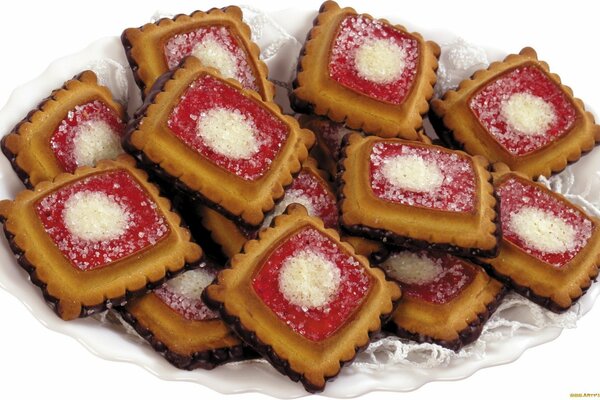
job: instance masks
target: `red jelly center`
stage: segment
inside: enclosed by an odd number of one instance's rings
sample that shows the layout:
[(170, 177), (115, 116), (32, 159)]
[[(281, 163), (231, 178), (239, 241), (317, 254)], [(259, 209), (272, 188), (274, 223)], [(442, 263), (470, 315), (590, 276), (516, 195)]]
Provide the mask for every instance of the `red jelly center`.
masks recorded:
[[(313, 341), (323, 340), (335, 333), (356, 311), (366, 297), (371, 285), (371, 279), (359, 262), (326, 236), (312, 228), (305, 228), (281, 242), (278, 246), (268, 257), (252, 282), (254, 290), (266, 305), (286, 324), (297, 333)], [(334, 263), (339, 269), (339, 285), (336, 292), (332, 295), (326, 307), (311, 308), (303, 307), (293, 304), (282, 293), (279, 282), (281, 270), (287, 260), (308, 249)]]
[[(516, 68), (504, 74), (483, 88), (470, 100), (469, 105), (472, 111), (486, 130), (511, 154), (520, 156), (536, 151), (563, 136), (571, 129), (577, 117), (577, 113), (567, 95), (542, 70), (535, 66), (525, 66)], [(541, 131), (527, 133), (517, 126), (512, 125), (503, 111), (514, 94), (523, 94), (527, 96), (535, 96), (547, 104), (543, 107), (554, 116), (546, 120), (540, 127)]]
[(164, 52), (168, 67), (171, 70), (177, 67), (186, 56), (194, 55), (201, 59), (204, 65), (215, 68), (223, 75), (228, 78), (233, 78), (237, 80), (246, 88), (259, 91), (253, 69), (248, 61), (248, 55), (235, 36), (225, 26), (215, 25), (213, 26), (205, 26), (193, 31), (177, 34), (172, 37), (165, 43)]
[[(409, 94), (417, 73), (419, 57), (419, 48), (418, 41), (410, 35), (381, 22), (362, 15), (349, 16), (342, 20), (332, 46), (332, 50), (329, 61), (329, 74), (332, 79), (349, 88), (377, 100), (394, 104), (401, 104)], [(385, 47), (396, 54), (400, 51), (402, 55), (401, 60), (378, 61), (375, 56), (386, 56)], [(368, 69), (373, 69), (374, 79), (360, 72), (363, 65)], [(362, 46), (367, 46), (362, 49), (369, 49), (372, 54), (366, 55), (360, 51)], [(383, 79), (386, 70), (391, 75), (389, 80)], [(377, 72), (382, 73), (382, 67), (384, 75), (377, 79)], [(404, 66), (400, 69), (394, 68), (399, 64)], [(362, 59), (361, 54), (367, 59)]]
[[(156, 243), (168, 234), (169, 228), (164, 218), (159, 212), (156, 205), (132, 176), (127, 171), (117, 170), (90, 176), (60, 188), (37, 202), (35, 208), (46, 232), (63, 254), (75, 268), (84, 271), (94, 270), (120, 260)], [(98, 199), (103, 200), (100, 204), (110, 204), (114, 206), (108, 213), (94, 212), (94, 206), (98, 204)], [(122, 217), (118, 220), (101, 220), (108, 215)], [(115, 224), (120, 224), (120, 230), (115, 228)], [(80, 218), (75, 221), (72, 216)], [(98, 240), (89, 238), (97, 236)]]
[[(50, 139), (50, 145), (58, 162), (64, 171), (72, 173), (78, 166), (77, 159), (75, 154), (76, 138), (81, 134), (81, 130), (90, 125), (100, 122), (104, 122), (110, 129), (115, 136), (117, 141), (124, 134), (125, 126), (115, 111), (110, 108), (101, 101), (96, 100), (85, 104), (76, 106), (73, 110), (69, 111), (65, 119), (63, 119), (54, 132)], [(100, 146), (96, 146), (97, 151), (107, 151)]]
[(465, 156), (433, 147), (424, 147), (399, 143), (379, 142), (374, 145), (370, 157), (370, 173), (371, 187), (375, 195), (384, 200), (411, 206), (417, 206), (447, 211), (464, 212), (474, 211), (476, 199), (475, 194), (476, 186), (475, 175), (471, 161)]
[(218, 318), (218, 314), (207, 307), (201, 298), (201, 293), (204, 288), (210, 284), (216, 275), (217, 271), (206, 266), (195, 270), (187, 271), (166, 283), (159, 288), (154, 290), (154, 294), (166, 304), (171, 309), (186, 319), (194, 321), (203, 321)]
[[(561, 201), (534, 185), (514, 178), (510, 178), (501, 183), (496, 190), (500, 200), (501, 211), (500, 213), (504, 240), (507, 240), (537, 259), (555, 267), (562, 267), (575, 257), (587, 243), (592, 234), (594, 227), (590, 219), (581, 212), (571, 207), (565, 202)], [(573, 240), (565, 251), (546, 251), (528, 241), (518, 233), (521, 227), (515, 226), (514, 215), (524, 209), (531, 209), (540, 210), (561, 220), (568, 225), (574, 234)], [(553, 234), (544, 232), (538, 229), (535, 233), (543, 246), (545, 240), (554, 241), (556, 237), (552, 238), (544, 237)]]
[[(438, 273), (430, 280), (424, 283), (408, 282), (402, 280), (401, 273), (395, 273), (391, 271), (389, 267), (385, 267), (391, 277), (399, 282), (403, 290), (404, 295), (420, 299), (433, 304), (444, 304), (452, 300), (460, 294), (473, 280), (477, 272), (474, 266), (449, 254), (420, 251), (411, 254), (412, 255), (432, 263), (435, 266)], [(399, 255), (394, 253), (389, 257), (392, 259)], [(411, 265), (406, 265), (402, 268), (411, 268)], [(414, 268), (418, 268), (419, 264), (415, 264)], [(416, 274), (410, 273), (411, 277)]]
[[(245, 180), (253, 181), (264, 175), (276, 158), (288, 135), (287, 125), (256, 101), (245, 96), (233, 87), (211, 76), (204, 75), (196, 79), (185, 92), (177, 106), (173, 109), (168, 120), (168, 126), (176, 136), (191, 148), (218, 166)], [(248, 130), (252, 131), (253, 137), (244, 136), (240, 139), (245, 139), (256, 148), (250, 156), (236, 157), (228, 154), (226, 150), (243, 154), (245, 145), (240, 148), (226, 149), (214, 137), (212, 143), (199, 133), (201, 128), (205, 131), (216, 132), (221, 130), (239, 126), (240, 120)], [(215, 115), (222, 115), (228, 113), (232, 116), (230, 121), (224, 121), (213, 118), (214, 126), (202, 125)], [(231, 147), (238, 145), (242, 140), (237, 141), (231, 138)], [(231, 135), (234, 130), (222, 133)]]

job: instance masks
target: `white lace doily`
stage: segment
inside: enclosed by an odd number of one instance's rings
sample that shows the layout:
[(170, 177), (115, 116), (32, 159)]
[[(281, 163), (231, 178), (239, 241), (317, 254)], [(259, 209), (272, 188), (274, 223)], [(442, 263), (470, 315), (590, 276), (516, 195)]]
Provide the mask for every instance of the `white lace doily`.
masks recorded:
[[(486, 324), (478, 340), (457, 352), (452, 351), (434, 344), (419, 344), (392, 337), (381, 339), (373, 343), (357, 357), (351, 368), (362, 370), (374, 370), (383, 369), (392, 364), (402, 364), (417, 368), (431, 368), (447, 365), (456, 360), (471, 358), (484, 358), (489, 345), (505, 340), (520, 331), (536, 332), (549, 327), (574, 328), (582, 313), (579, 303), (563, 314), (552, 313), (514, 293), (509, 293)], [(276, 100), (287, 110), (287, 93), (290, 89), (296, 66), (296, 61), (302, 44), (266, 14), (252, 7), (242, 6), (245, 22), (251, 27), (253, 38), (261, 47), (261, 57), (269, 66), (271, 74), (270, 79), (281, 89)], [(586, 165), (586, 158), (550, 179), (539, 179), (549, 188), (566, 196), (570, 201), (581, 206), (591, 215), (600, 217), (600, 172), (594, 165)], [(459, 38), (451, 42), (441, 44), (442, 51), (435, 92), (438, 97), (449, 89), (456, 87), (460, 81), (468, 77), (476, 70), (488, 66), (488, 56), (484, 49)], [(128, 93), (136, 92), (127, 84), (132, 81), (128, 67), (112, 60), (98, 60), (87, 66), (98, 73), (101, 82), (110, 87), (118, 100), (124, 103)], [(117, 316), (103, 314), (96, 318), (114, 328)], [(157, 12), (152, 19), (173, 16), (167, 12)], [(242, 363), (265, 363), (264, 359), (240, 362)], [(133, 330), (126, 325), (126, 329), (133, 337), (137, 336)], [(578, 180), (575, 175), (586, 176), (585, 180)], [(146, 342), (138, 337), (139, 343)]]

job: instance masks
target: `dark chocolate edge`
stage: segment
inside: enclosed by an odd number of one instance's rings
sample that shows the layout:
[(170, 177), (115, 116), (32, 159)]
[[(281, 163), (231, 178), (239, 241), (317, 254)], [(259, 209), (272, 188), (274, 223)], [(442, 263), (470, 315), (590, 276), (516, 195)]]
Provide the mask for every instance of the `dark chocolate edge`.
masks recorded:
[(477, 319), (473, 321), (464, 329), (458, 332), (458, 338), (454, 340), (444, 340), (414, 332), (409, 331), (399, 326), (391, 319), (384, 327), (383, 330), (402, 338), (414, 341), (418, 343), (429, 343), (436, 344), (457, 352), (463, 347), (475, 341), (481, 334), (483, 327), (502, 302), (505, 295), (509, 292), (509, 288), (503, 286), (492, 301), (486, 305), (486, 309), (477, 315)]
[(439, 117), (431, 107), (428, 113), (428, 118), (435, 132), (444, 146), (453, 149), (460, 150), (464, 150), (463, 144), (459, 142), (455, 139), (453, 131), (446, 127), (443, 122), (443, 118)]
[(209, 370), (213, 369), (218, 366), (230, 362), (247, 360), (257, 358), (258, 354), (251, 348), (243, 344), (195, 352), (190, 355), (181, 354), (171, 349), (164, 343), (157, 339), (152, 331), (141, 323), (135, 316), (124, 307), (120, 306), (115, 308), (126, 322), (144, 339), (151, 345), (154, 350), (160, 354), (170, 363), (177, 368), (187, 370), (191, 370), (199, 368)]
[(598, 274), (590, 280), (590, 284), (586, 287), (580, 287), (582, 292), (581, 295), (571, 299), (571, 304), (567, 307), (560, 306), (549, 297), (542, 296), (536, 293), (529, 287), (517, 284), (510, 276), (499, 273), (493, 266), (479, 259), (474, 258), (470, 260), (479, 265), (485, 269), (487, 273), (507, 286), (512, 289), (517, 293), (544, 308), (558, 314), (566, 312), (584, 295), (591, 286), (593, 282), (597, 281)]
[[(488, 250), (484, 250), (476, 248), (467, 248), (445, 243), (430, 243), (426, 241), (402, 236), (386, 230), (368, 227), (363, 225), (345, 225), (341, 216), (342, 212), (339, 206), (345, 199), (343, 192), (345, 184), (343, 177), (345, 171), (344, 162), (347, 157), (346, 150), (348, 146), (350, 133), (342, 139), (342, 144), (338, 166), (338, 172), (336, 178), (336, 182), (338, 202), (338, 208), (340, 211), (340, 226), (346, 231), (351, 234), (382, 242), (397, 247), (408, 248), (420, 250), (420, 249), (446, 252), (467, 258), (478, 257), (493, 258), (497, 256), (499, 251), (499, 244), (502, 238), (501, 222), (500, 215), (500, 201), (494, 192), (496, 203), (494, 208), (496, 215), (493, 221), (496, 227), (494, 234), (496, 241), (496, 246)], [(493, 186), (491, 174), (488, 182)]]
[[(321, 386), (317, 386), (306, 380), (304, 376), (292, 369), (288, 361), (278, 356), (271, 346), (263, 342), (257, 337), (255, 332), (246, 329), (242, 324), (239, 318), (234, 315), (228, 313), (225, 308), (224, 303), (214, 300), (207, 295), (206, 289), (202, 294), (202, 298), (205, 304), (214, 311), (218, 312), (225, 323), (246, 343), (265, 359), (279, 372), (284, 375), (289, 377), (293, 382), (300, 382), (307, 391), (311, 393), (318, 393), (323, 391), (326, 385)], [(354, 356), (349, 360), (339, 362), (340, 368), (336, 374), (331, 376), (325, 376), (325, 382), (334, 380), (339, 374), (344, 366), (352, 363), (356, 357), (358, 353), (366, 349), (371, 342), (382, 337), (381, 333), (384, 325), (388, 322), (397, 306), (400, 299), (392, 301), (393, 305), (392, 310), (389, 314), (382, 314), (379, 316), (380, 322), (380, 329), (368, 333), (369, 341), (363, 346), (355, 347)]]
[[(145, 95), (146, 86), (142, 80), (138, 73), (139, 68), (138, 64), (133, 57), (132, 52), (133, 46), (126, 35), (126, 31), (123, 31), (120, 37), (121, 42), (123, 46), (124, 51), (135, 81), (138, 87), (140, 88), (142, 100), (144, 100), (146, 96)], [(137, 28), (141, 29), (142, 27)]]
[[(126, 290), (122, 296), (107, 298), (99, 304), (88, 306), (81, 304), (81, 310), (79, 318), (86, 317), (112, 308), (115, 306), (124, 306), (131, 299), (142, 295), (160, 286), (168, 280), (188, 270), (198, 268), (204, 261), (204, 254), (196, 262), (190, 263), (185, 263), (182, 268), (174, 272), (166, 270), (163, 278), (153, 282), (147, 282), (144, 288), (133, 291)], [(31, 282), (41, 290), (44, 298), (57, 315), (62, 318), (58, 310), (58, 306), (60, 299), (50, 295), (47, 289), (47, 283), (37, 277), (36, 267), (27, 260), (24, 250), (19, 247), (14, 239), (15, 235), (8, 231), (5, 223), (7, 218), (0, 218), (0, 223), (4, 224), (4, 232), (9, 245), (18, 263), (29, 275)], [(185, 223), (181, 220), (180, 226), (185, 228)]]

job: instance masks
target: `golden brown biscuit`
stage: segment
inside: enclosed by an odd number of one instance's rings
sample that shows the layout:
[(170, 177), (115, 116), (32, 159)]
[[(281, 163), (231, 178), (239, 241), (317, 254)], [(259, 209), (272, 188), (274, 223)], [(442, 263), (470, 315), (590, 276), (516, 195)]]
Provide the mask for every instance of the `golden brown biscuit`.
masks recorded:
[(284, 195), (284, 186), (291, 184), (293, 175), (299, 171), (314, 141), (312, 132), (300, 128), (294, 118), (283, 115), (275, 103), (262, 101), (255, 92), (242, 89), (238, 82), (223, 79), (213, 68), (206, 69), (195, 57), (188, 57), (181, 67), (159, 78), (131, 125), (124, 144), (127, 150), (138, 156), (145, 165), (194, 201), (204, 203), (251, 230), (262, 225), (265, 214), (275, 207), (275, 201)]
[(326, 116), (333, 121), (345, 123), (350, 129), (360, 129), (368, 133), (386, 137), (400, 137), (418, 141), (423, 120), (422, 116), (429, 110), (428, 100), (433, 96), (433, 87), (436, 80), (437, 58), (440, 52), (439, 46), (432, 42), (427, 42), (417, 33), (410, 33), (402, 26), (389, 24), (387, 20), (377, 20), (366, 14), (357, 14), (353, 8), (340, 8), (334, 1), (326, 1), (321, 8), (299, 58), (297, 76), (293, 83), (294, 90), (291, 96), (291, 105), (296, 111)]
[(114, 100), (108, 88), (98, 84), (96, 75), (91, 71), (85, 71), (66, 82), (62, 88), (56, 90), (15, 127), (13, 131), (2, 139), (1, 147), (16, 173), (27, 187), (31, 188), (39, 182), (52, 179), (62, 172), (73, 172), (78, 166), (93, 165), (101, 159), (115, 157), (122, 152), (120, 142), (125, 130), (126, 113), (124, 108)]
[(469, 79), (461, 82), (457, 90), (449, 90), (441, 100), (433, 99), (430, 119), (437, 132), (447, 143), (463, 149), (470, 154), (484, 156), (492, 162), (503, 162), (513, 170), (521, 172), (533, 179), (541, 175), (547, 177), (564, 169), (567, 164), (578, 160), (582, 154), (591, 150), (600, 139), (600, 126), (595, 125), (593, 114), (585, 111), (583, 102), (573, 97), (572, 89), (562, 84), (558, 75), (550, 73), (548, 64), (538, 60), (536, 52), (531, 48), (525, 48), (517, 55), (510, 55), (501, 62), (492, 63), (488, 69), (478, 71)]
[(203, 295), (207, 304), (220, 312), (221, 316), (246, 342), (250, 344), (278, 370), (295, 381), (300, 380), (309, 392), (323, 391), (327, 380), (336, 376), (344, 364), (352, 361), (357, 351), (368, 345), (371, 336), (380, 330), (382, 320), (393, 311), (394, 303), (401, 296), (397, 284), (386, 281), (381, 269), (371, 268), (364, 257), (356, 255), (351, 246), (340, 241), (339, 236), (334, 230), (324, 228), (322, 221), (308, 215), (302, 206), (294, 204), (289, 206), (286, 214), (276, 217), (273, 227), (260, 232), (259, 239), (246, 242), (244, 252), (233, 257), (230, 268), (219, 273), (217, 283), (207, 287)]
[(470, 256), (483, 254), (494, 256), (497, 251), (497, 237), (501, 232), (496, 226), (495, 200), (487, 161), (481, 156), (472, 157), (463, 152), (449, 150), (442, 147), (397, 139), (384, 139), (373, 136), (363, 138), (358, 135), (349, 135), (343, 158), (340, 162), (339, 189), (340, 224), (350, 233), (385, 242), (391, 245), (452, 252), (458, 255)]
[(559, 194), (551, 191), (541, 184), (530, 181), (524, 174), (509, 171), (507, 166), (495, 164), (494, 183), (496, 194), (500, 200), (500, 210), (503, 237), (500, 243), (498, 257), (494, 259), (479, 259), (489, 269), (490, 273), (527, 298), (555, 312), (561, 312), (570, 308), (575, 301), (584, 294), (598, 274), (598, 266), (600, 262), (600, 231), (598, 219), (589, 216), (579, 207), (571, 203)]
[(0, 201), (0, 213), (6, 235), (20, 265), (30, 273), (32, 282), (39, 286), (60, 317), (68, 320), (105, 310), (108, 306), (122, 304), (134, 295), (140, 295), (163, 283), (165, 279), (197, 264), (201, 259), (202, 249), (190, 240), (189, 232), (180, 226), (181, 221), (178, 215), (172, 212), (170, 202), (159, 195), (158, 188), (148, 182), (146, 173), (135, 168), (135, 159), (122, 154), (116, 161), (106, 160), (100, 161), (97, 167), (81, 167), (72, 174), (60, 174), (51, 182), (42, 182), (33, 189), (21, 192), (14, 201)]
[(268, 68), (259, 58), (260, 50), (252, 40), (250, 28), (242, 21), (242, 10), (234, 5), (221, 9), (214, 8), (206, 12), (196, 11), (190, 15), (177, 15), (173, 19), (163, 18), (154, 23), (149, 23), (139, 28), (128, 28), (123, 32), (121, 39), (135, 78), (145, 97), (154, 83), (164, 73), (177, 67), (186, 56), (198, 57), (205, 66), (217, 69), (223, 77), (236, 79), (245, 88), (258, 92), (264, 100), (272, 100), (274, 96), (274, 86), (268, 80)]
[(167, 282), (153, 292), (132, 300), (124, 307), (120, 307), (118, 311), (129, 324), (161, 354), (171, 363), (179, 368), (190, 370), (197, 368), (210, 369), (228, 362), (256, 357), (255, 353), (236, 336), (219, 317), (217, 313), (207, 308), (200, 296), (202, 291), (216, 276), (217, 271), (214, 267), (204, 264), (200, 267), (186, 272)]
[(455, 351), (477, 339), (480, 335), (485, 323), (498, 306), (506, 292), (505, 287), (499, 282), (489, 277), (479, 266), (445, 253), (402, 250), (391, 252), (382, 260), (376, 264), (385, 271), (388, 277), (400, 283), (403, 291), (403, 297), (385, 329), (401, 337), (420, 342), (435, 343)]

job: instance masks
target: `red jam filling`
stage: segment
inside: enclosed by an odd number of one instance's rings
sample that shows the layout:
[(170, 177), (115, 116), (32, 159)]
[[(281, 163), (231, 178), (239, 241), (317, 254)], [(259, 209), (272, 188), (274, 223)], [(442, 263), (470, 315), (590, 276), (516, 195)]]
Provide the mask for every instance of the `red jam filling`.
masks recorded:
[[(341, 23), (333, 43), (329, 63), (329, 74), (331, 78), (350, 89), (377, 100), (397, 105), (402, 103), (410, 92), (417, 73), (419, 58), (419, 48), (418, 41), (410, 35), (381, 22), (362, 15), (347, 16)], [(361, 46), (378, 43), (375, 48), (384, 44), (396, 52), (401, 51), (403, 55), (401, 62), (403, 66), (402, 70), (389, 71), (391, 73), (395, 72), (390, 81), (378, 79), (370, 79), (360, 72), (359, 64), (361, 60), (357, 60)], [(364, 62), (368, 68), (381, 68), (381, 64), (377, 66), (377, 60), (368, 60)], [(375, 50), (373, 56), (378, 55)], [(393, 64), (388, 66), (394, 68)]]
[(240, 82), (244, 88), (259, 91), (253, 69), (248, 60), (248, 55), (237, 39), (225, 26), (214, 25), (212, 26), (205, 26), (193, 31), (174, 35), (164, 44), (164, 53), (168, 67), (171, 71), (177, 67), (184, 58), (195, 54), (205, 65), (218, 69), (223, 76), (233, 78)]
[(201, 298), (201, 293), (204, 288), (210, 284), (217, 274), (215, 269), (208, 267), (204, 267), (196, 270), (188, 271), (164, 284), (159, 288), (154, 290), (154, 294), (164, 303), (170, 308), (187, 320), (196, 321), (203, 321), (218, 318), (218, 313), (208, 308)]
[[(568, 97), (542, 70), (535, 66), (522, 66), (504, 74), (484, 87), (470, 100), (469, 105), (471, 110), (483, 126), (494, 138), (503, 147), (511, 154), (519, 156), (533, 152), (545, 146), (566, 134), (572, 127), (577, 117), (577, 113)], [(514, 94), (523, 94), (535, 96), (546, 102), (546, 108), (553, 113), (554, 117), (546, 122), (542, 131), (531, 134), (527, 134), (510, 124), (502, 112), (507, 102)]]
[[(425, 251), (413, 252), (414, 256), (427, 260), (435, 265), (438, 272), (431, 280), (423, 283), (417, 283), (413, 281), (409, 283), (403, 282), (400, 276), (391, 272), (389, 267), (385, 267), (391, 277), (400, 283), (405, 296), (416, 298), (434, 304), (444, 304), (449, 302), (458, 296), (473, 280), (477, 272), (476, 268), (470, 264), (458, 258), (448, 254), (442, 253), (436, 253)], [(391, 259), (396, 255), (392, 252)]]
[[(263, 176), (269, 169), (287, 138), (289, 131), (286, 125), (258, 102), (247, 97), (233, 87), (217, 79), (207, 75), (202, 75), (192, 83), (183, 95), (178, 105), (172, 110), (167, 123), (173, 134), (195, 151), (218, 166), (245, 180), (253, 181)], [(256, 151), (248, 158), (236, 158), (215, 149), (215, 143), (208, 142), (198, 131), (204, 120), (214, 111), (219, 112), (223, 111), (233, 113), (250, 126), (254, 136), (252, 143), (256, 146)], [(234, 149), (240, 152), (244, 149)]]
[(475, 194), (476, 186), (475, 175), (471, 161), (464, 156), (433, 147), (424, 147), (399, 143), (379, 142), (374, 145), (370, 157), (370, 171), (371, 189), (376, 196), (384, 200), (411, 206), (417, 206), (446, 211), (461, 212), (470, 212), (474, 210), (476, 199)]
[[(336, 333), (360, 306), (367, 295), (371, 284), (371, 280), (360, 263), (327, 237), (313, 228), (304, 228), (292, 236), (283, 240), (273, 252), (269, 255), (261, 268), (252, 281), (253, 288), (261, 300), (284, 322), (297, 333), (313, 341), (321, 341)], [(290, 302), (281, 291), (279, 284), (280, 272), (285, 262), (299, 253), (307, 249), (321, 255), (333, 263), (339, 268), (340, 274), (338, 290), (331, 297), (326, 307), (311, 308), (301, 307)]]
[[(594, 227), (592, 221), (581, 212), (571, 207), (565, 202), (559, 200), (534, 185), (515, 178), (509, 178), (504, 181), (495, 189), (500, 201), (500, 211), (503, 234), (503, 238), (539, 260), (555, 267), (562, 267), (574, 258), (587, 243), (592, 234)], [(518, 233), (513, 220), (514, 215), (525, 208), (540, 210), (561, 220), (568, 225), (574, 234), (573, 240), (565, 251), (547, 251), (529, 243), (523, 236)], [(544, 236), (544, 232), (537, 232), (540, 241), (547, 240)]]
[(54, 132), (50, 139), (50, 145), (58, 162), (65, 172), (73, 173), (78, 166), (77, 159), (75, 153), (75, 141), (82, 128), (87, 124), (93, 124), (100, 121), (106, 123), (118, 140), (123, 136), (125, 129), (125, 125), (114, 111), (101, 101), (96, 100), (82, 105), (76, 106), (73, 110), (69, 111), (65, 119), (63, 119)]
[[(156, 243), (168, 234), (169, 228), (164, 218), (158, 210), (156, 205), (132, 176), (127, 171), (117, 170), (90, 176), (60, 188), (35, 204), (35, 209), (46, 232), (62, 253), (75, 268), (84, 271), (95, 270), (120, 260)], [(116, 214), (104, 214), (123, 217), (118, 220), (98, 220), (103, 214), (94, 213), (93, 207), (98, 204), (98, 199), (117, 207)], [(120, 223), (120, 230), (113, 227)], [(89, 238), (97, 236), (98, 240)]]

